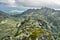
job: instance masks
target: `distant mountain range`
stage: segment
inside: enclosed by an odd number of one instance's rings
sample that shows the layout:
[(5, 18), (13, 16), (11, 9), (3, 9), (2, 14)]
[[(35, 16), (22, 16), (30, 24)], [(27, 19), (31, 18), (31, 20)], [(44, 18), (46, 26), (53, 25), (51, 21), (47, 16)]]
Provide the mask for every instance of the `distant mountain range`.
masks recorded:
[(41, 14), (45, 16), (48, 16), (49, 14), (57, 16), (58, 15), (60, 15), (59, 12), (60, 14), (60, 10), (56, 10), (49, 8), (43, 7), (45, 8), (37, 9), (29, 9), (20, 14), (13, 15), (17, 17), (28, 14), (32, 14), (30, 13), (35, 14), (36, 13), (37, 14)]

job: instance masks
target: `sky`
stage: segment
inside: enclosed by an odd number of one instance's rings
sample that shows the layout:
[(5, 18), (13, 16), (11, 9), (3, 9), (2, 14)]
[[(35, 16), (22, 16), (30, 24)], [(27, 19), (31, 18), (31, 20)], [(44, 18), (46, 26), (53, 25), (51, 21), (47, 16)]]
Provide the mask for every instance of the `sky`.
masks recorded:
[(0, 0), (0, 10), (8, 11), (13, 10), (25, 10), (31, 8), (36, 8), (47, 7), (56, 9), (60, 9), (60, 0)]

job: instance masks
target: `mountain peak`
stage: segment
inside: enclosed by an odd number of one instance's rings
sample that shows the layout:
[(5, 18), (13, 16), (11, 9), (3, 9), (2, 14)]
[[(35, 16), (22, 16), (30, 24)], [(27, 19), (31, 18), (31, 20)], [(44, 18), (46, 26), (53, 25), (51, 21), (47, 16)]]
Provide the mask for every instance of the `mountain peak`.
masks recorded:
[(42, 7), (41, 9), (51, 10), (55, 10), (47, 7), (46, 7)]

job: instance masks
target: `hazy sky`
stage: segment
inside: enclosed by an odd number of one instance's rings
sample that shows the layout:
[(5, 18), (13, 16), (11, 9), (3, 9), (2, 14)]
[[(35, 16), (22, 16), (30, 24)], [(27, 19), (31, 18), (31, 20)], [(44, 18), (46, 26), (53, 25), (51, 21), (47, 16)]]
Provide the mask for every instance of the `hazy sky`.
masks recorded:
[(0, 8), (8, 7), (12, 7), (23, 8), (36, 8), (47, 7), (51, 8), (60, 9), (60, 0), (0, 0)]

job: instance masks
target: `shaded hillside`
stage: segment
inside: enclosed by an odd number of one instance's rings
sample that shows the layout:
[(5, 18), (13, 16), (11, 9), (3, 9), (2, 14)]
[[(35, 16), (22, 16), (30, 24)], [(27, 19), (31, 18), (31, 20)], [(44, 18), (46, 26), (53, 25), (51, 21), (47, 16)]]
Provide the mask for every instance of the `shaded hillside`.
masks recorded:
[(9, 15), (6, 13), (2, 11), (0, 11), (0, 17), (8, 18)]
[(9, 17), (10, 16), (6, 13), (2, 11), (0, 11), (0, 21), (1, 21)]

